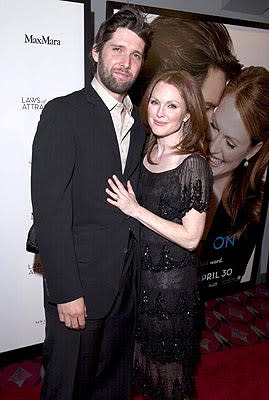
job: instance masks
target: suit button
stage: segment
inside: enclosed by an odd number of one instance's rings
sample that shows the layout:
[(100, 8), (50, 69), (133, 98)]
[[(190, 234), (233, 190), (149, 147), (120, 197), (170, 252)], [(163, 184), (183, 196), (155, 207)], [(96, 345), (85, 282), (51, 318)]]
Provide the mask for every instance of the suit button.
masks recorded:
[(128, 250), (128, 248), (124, 248), (123, 251), (124, 254), (127, 254)]

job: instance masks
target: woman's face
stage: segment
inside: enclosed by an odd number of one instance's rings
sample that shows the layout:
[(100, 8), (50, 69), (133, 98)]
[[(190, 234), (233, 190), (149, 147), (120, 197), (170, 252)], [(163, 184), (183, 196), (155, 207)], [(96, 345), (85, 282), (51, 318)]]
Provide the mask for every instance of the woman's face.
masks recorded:
[(249, 135), (242, 120), (239, 112), (236, 108), (234, 95), (230, 94), (226, 94), (222, 99), (219, 106), (215, 112), (212, 120), (210, 132), (210, 140), (209, 147), (211, 155), (210, 160), (210, 164), (212, 168), (214, 177), (221, 177), (230, 176), (233, 170), (241, 163), (243, 159), (249, 159), (254, 151), (256, 146), (251, 146), (251, 143)]
[(186, 106), (185, 102), (177, 88), (170, 84), (161, 81), (156, 84), (150, 97), (147, 110), (148, 112), (148, 123), (153, 133), (159, 138), (164, 137), (172, 136), (176, 139), (180, 138), (182, 131), (182, 121), (186, 122), (189, 118), (189, 114), (186, 110)]

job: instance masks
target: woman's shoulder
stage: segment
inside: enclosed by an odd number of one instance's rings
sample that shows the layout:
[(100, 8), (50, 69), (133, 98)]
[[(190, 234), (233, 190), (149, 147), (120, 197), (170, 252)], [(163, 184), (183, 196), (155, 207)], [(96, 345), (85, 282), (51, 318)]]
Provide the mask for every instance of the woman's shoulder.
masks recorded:
[(213, 173), (211, 168), (206, 158), (199, 154), (195, 153), (194, 153), (186, 157), (182, 165), (182, 171), (181, 169), (182, 174), (186, 177), (187, 180), (195, 181), (198, 179), (203, 181), (204, 182), (208, 182), (212, 187), (213, 183)]
[(196, 167), (200, 168), (202, 167), (207, 169), (211, 169), (208, 162), (205, 157), (197, 153), (191, 153), (185, 158), (183, 162), (187, 167), (191, 167), (195, 168)]

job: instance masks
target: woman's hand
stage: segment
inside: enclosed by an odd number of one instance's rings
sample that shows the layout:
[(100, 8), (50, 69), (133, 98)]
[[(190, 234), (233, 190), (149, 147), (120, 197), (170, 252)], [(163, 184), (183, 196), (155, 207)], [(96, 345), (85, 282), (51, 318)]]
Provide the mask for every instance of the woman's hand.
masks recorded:
[(131, 184), (129, 180), (127, 183), (127, 191), (115, 174), (113, 177), (108, 179), (108, 183), (111, 188), (106, 188), (106, 192), (110, 197), (107, 198), (107, 201), (111, 204), (117, 207), (125, 214), (132, 217), (135, 217), (135, 212), (139, 205), (136, 199), (136, 197)]

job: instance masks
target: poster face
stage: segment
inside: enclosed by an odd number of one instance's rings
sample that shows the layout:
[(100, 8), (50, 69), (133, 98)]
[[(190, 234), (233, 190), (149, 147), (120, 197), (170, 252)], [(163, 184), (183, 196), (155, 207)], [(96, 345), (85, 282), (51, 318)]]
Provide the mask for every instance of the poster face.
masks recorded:
[[(266, 178), (266, 171), (268, 163), (268, 157), (263, 168), (262, 178), (258, 178), (251, 172), (254, 158), (246, 163), (244, 159), (240, 162), (230, 156), (240, 148), (231, 142), (229, 152), (222, 148), (223, 160), (219, 156), (214, 158), (215, 164), (211, 163), (214, 177), (213, 192), (214, 204), (213, 211), (208, 216), (204, 236), (199, 247), (200, 264), (199, 273), (201, 293), (205, 298), (216, 297), (243, 289), (255, 283), (261, 248), (263, 231), (268, 201)], [(147, 84), (161, 64), (170, 66), (170, 69), (176, 69), (176, 59), (184, 56), (191, 66), (199, 68), (199, 51), (194, 51), (193, 40), (199, 41), (199, 36), (192, 33), (202, 21), (208, 22), (208, 54), (217, 42), (210, 42), (210, 36), (216, 29), (216, 25), (222, 25), (227, 30), (232, 42), (233, 52), (237, 59), (244, 67), (255, 66), (261, 66), (268, 70), (269, 64), (269, 25), (229, 19), (143, 6), (136, 6), (143, 11), (154, 28), (156, 40), (155, 47), (151, 50), (139, 77), (132, 90), (133, 100), (138, 104)], [(251, 179), (256, 182), (254, 193), (242, 200), (239, 207), (231, 203), (227, 210), (224, 193), (230, 185), (235, 193), (241, 193), (244, 187), (249, 189)], [(226, 130), (233, 119), (221, 102), (222, 91), (214, 111), (214, 118), (224, 120), (225, 139), (227, 139)], [(228, 158), (229, 154), (230, 166), (229, 177), (221, 189), (219, 176), (220, 164)], [(124, 4), (112, 2), (107, 2), (107, 15), (116, 12)], [(253, 209), (250, 204), (254, 197), (260, 200), (255, 210), (257, 218), (254, 222)], [(156, 23), (161, 17), (173, 18), (174, 23)], [(229, 210), (237, 209), (240, 220), (230, 216)], [(239, 141), (238, 136), (242, 130), (236, 126), (234, 130), (235, 140)], [(213, 141), (212, 136), (215, 128), (210, 126), (209, 138), (210, 146)], [(211, 88), (211, 95), (216, 95), (218, 80)], [(204, 78), (197, 78), (203, 91)], [(185, 21), (189, 23), (188, 30), (183, 34)], [(257, 160), (263, 153), (259, 150), (256, 156)], [(192, 74), (185, 61), (186, 70)], [(188, 45), (184, 47), (184, 39)], [(201, 41), (201, 47), (206, 47)], [(229, 147), (229, 140), (225, 143)], [(244, 224), (244, 230), (240, 231)], [(203, 37), (205, 43), (207, 38)], [(218, 45), (222, 46), (219, 40)]]

